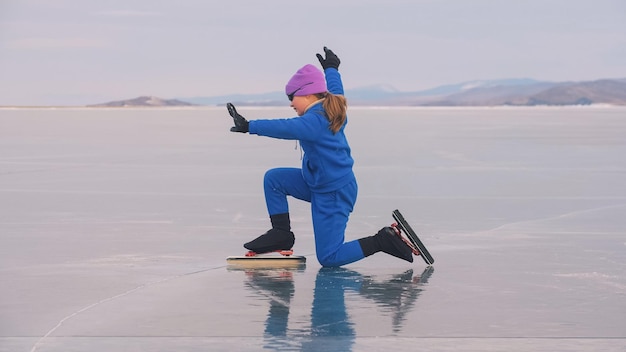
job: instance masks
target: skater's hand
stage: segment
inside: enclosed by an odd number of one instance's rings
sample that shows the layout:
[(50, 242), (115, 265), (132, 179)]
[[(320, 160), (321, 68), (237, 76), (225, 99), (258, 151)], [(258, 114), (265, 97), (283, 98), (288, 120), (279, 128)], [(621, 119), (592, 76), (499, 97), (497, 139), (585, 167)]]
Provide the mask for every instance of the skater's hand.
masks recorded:
[(331, 50), (324, 46), (325, 58), (320, 54), (316, 54), (317, 57), (320, 62), (320, 63), (324, 70), (328, 68), (333, 68), (338, 69), (338, 68), (340, 64), (340, 59), (334, 54), (332, 50)]
[(231, 103), (227, 103), (227, 108), (229, 112), (229, 113), (233, 119), (235, 126), (231, 127), (230, 131), (232, 132), (236, 132), (247, 133), (249, 130), (249, 122), (241, 115), (237, 112), (233, 104)]

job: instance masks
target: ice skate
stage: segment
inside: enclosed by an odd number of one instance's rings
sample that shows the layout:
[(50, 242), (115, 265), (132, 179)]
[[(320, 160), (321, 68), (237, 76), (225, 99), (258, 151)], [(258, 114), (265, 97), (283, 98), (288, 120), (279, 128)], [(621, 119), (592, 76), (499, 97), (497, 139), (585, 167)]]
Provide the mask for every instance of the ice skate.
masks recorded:
[(305, 264), (307, 258), (303, 256), (293, 255), (292, 247), (295, 241), (294, 233), (288, 231), (272, 229), (254, 240), (243, 245), (248, 251), (244, 256), (233, 256), (227, 257), (227, 262), (235, 267), (254, 268), (302, 268)]
[(382, 229), (374, 236), (379, 244), (382, 252), (386, 253), (409, 262), (413, 262), (413, 255), (414, 253), (411, 247), (403, 240), (398, 232), (394, 228), (390, 227), (386, 227)]
[(249, 242), (244, 244), (244, 248), (256, 254), (260, 254), (278, 251), (291, 251), (295, 241), (295, 237), (293, 233), (294, 232), (273, 228), (264, 234)]

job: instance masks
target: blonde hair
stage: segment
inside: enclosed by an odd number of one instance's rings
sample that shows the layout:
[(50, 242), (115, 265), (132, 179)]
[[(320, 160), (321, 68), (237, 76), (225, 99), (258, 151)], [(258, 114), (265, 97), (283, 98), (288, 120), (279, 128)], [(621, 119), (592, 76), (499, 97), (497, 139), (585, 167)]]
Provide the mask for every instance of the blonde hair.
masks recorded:
[(325, 98), (322, 104), (326, 114), (326, 116), (330, 123), (329, 128), (333, 133), (337, 133), (342, 127), (345, 124), (347, 115), (347, 102), (346, 98), (342, 95), (336, 95), (328, 92), (324, 93), (316, 94), (317, 98)]

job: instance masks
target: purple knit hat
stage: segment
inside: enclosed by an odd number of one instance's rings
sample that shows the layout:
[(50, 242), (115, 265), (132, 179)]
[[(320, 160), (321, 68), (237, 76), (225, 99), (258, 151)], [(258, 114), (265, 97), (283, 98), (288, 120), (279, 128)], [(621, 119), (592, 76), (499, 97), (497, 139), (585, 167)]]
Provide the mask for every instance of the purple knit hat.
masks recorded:
[(291, 78), (286, 85), (285, 92), (287, 95), (304, 96), (319, 93), (323, 93), (327, 91), (327, 88), (324, 74), (317, 68), (311, 64), (307, 64), (298, 70)]

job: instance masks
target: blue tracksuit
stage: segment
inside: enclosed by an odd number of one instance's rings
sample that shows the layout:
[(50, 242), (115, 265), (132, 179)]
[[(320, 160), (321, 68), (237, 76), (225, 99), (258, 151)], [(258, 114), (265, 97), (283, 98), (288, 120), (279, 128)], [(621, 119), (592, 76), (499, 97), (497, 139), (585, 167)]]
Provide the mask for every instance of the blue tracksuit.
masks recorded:
[[(265, 195), (269, 216), (289, 212), (286, 196), (291, 196), (311, 203), (317, 258), (322, 266), (339, 266), (362, 259), (364, 255), (358, 241), (344, 242), (344, 235), (349, 216), (353, 209), (357, 196), (358, 186), (352, 169), (353, 163), (350, 148), (344, 133), (345, 123), (337, 133), (331, 132), (322, 104), (318, 103), (312, 106), (300, 117), (284, 119), (254, 120), (249, 122), (249, 133), (280, 139), (298, 140), (304, 153), (301, 169), (291, 168), (279, 168), (270, 170), (266, 173), (264, 181)], [(327, 68), (325, 72), (328, 90), (334, 94), (343, 95), (343, 88), (339, 72), (333, 68)]]

